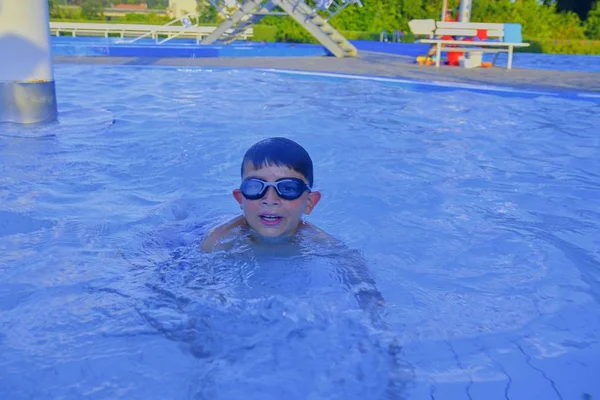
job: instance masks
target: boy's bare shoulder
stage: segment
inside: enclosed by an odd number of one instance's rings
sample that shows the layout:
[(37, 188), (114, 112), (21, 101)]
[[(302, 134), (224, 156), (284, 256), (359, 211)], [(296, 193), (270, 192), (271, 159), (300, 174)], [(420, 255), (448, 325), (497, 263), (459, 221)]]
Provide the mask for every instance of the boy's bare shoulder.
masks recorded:
[[(240, 232), (235, 229), (247, 227), (246, 220), (242, 214), (224, 223), (217, 226), (208, 232), (202, 241), (200, 245), (201, 250), (205, 252), (211, 252), (218, 249), (222, 249), (223, 242), (230, 236), (234, 236)], [(336, 245), (340, 243), (338, 239), (335, 238), (311, 223), (303, 221), (301, 226), (297, 233), (301, 240), (307, 240), (314, 244), (317, 243), (331, 245)]]
[(242, 216), (238, 216), (212, 229), (204, 238), (201, 243), (200, 247), (202, 251), (206, 252), (210, 252), (214, 250), (215, 246), (233, 230), (237, 228), (246, 224), (245, 218)]
[(305, 236), (310, 239), (317, 242), (325, 244), (339, 244), (340, 242), (339, 240), (324, 231), (311, 223), (307, 221), (303, 222), (302, 230)]

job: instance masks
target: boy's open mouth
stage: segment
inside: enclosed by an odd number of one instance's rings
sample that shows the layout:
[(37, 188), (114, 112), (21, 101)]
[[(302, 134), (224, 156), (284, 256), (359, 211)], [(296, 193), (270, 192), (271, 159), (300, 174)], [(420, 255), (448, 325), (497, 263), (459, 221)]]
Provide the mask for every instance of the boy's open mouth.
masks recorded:
[(264, 225), (268, 225), (271, 226), (276, 225), (281, 222), (283, 218), (280, 216), (272, 214), (263, 214), (259, 216), (259, 217), (261, 221)]

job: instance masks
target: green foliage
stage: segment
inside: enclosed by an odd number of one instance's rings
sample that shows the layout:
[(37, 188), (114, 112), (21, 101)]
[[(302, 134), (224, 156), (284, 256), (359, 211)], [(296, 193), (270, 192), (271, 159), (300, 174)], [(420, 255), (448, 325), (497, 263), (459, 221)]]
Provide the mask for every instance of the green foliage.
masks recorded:
[(600, 0), (598, 0), (593, 6), (588, 15), (584, 25), (585, 32), (588, 38), (598, 40), (600, 40)]
[(278, 29), (274, 26), (256, 24), (253, 29), (253, 41), (262, 42), (264, 41), (269, 42), (277, 42), (277, 35)]
[(317, 43), (315, 39), (301, 26), (296, 21), (291, 18), (286, 17), (268, 16), (261, 20), (261, 25), (267, 25), (276, 27), (277, 31), (275, 41), (279, 42), (302, 43)]
[(122, 18), (112, 18), (122, 23), (137, 23), (141, 24), (162, 25), (168, 23), (172, 19), (165, 15), (161, 15), (154, 13), (142, 14), (132, 13), (128, 13)]
[(577, 54), (600, 55), (600, 40), (566, 40), (544, 39), (533, 39), (529, 41), (531, 45), (525, 49), (518, 49), (522, 52), (546, 53), (565, 54)]
[(276, 40), (279, 42), (296, 43), (318, 43), (314, 37), (294, 20), (290, 18), (281, 18), (281, 23), (278, 27)]
[(380, 39), (380, 32), (353, 31), (345, 30), (340, 30), (340, 33), (349, 40), (356, 40), (377, 41)]
[(197, 0), (197, 8), (196, 10), (199, 16), (200, 23), (205, 23), (218, 24), (219, 14), (216, 8), (211, 5), (208, 1), (202, 0)]
[(479, 0), (473, 4), (472, 20), (475, 22), (520, 23), (523, 27), (523, 36), (544, 39), (580, 39), (584, 38), (584, 32), (577, 14), (570, 12), (558, 13), (553, 3), (547, 5), (541, 4), (536, 0), (520, 0), (513, 2), (510, 0)]
[(397, 29), (401, 31), (408, 32), (408, 21), (417, 18), (428, 18), (439, 19), (441, 11), (441, 0), (364, 0), (362, 8), (355, 5), (351, 5), (330, 21), (336, 29), (371, 32), (380, 32), (383, 28), (390, 33)]
[(55, 6), (50, 12), (50, 16), (52, 20), (78, 20), (83, 18), (80, 7), (69, 7)]
[(99, 0), (84, 0), (81, 6), (81, 16), (86, 19), (95, 20), (103, 19), (103, 3)]

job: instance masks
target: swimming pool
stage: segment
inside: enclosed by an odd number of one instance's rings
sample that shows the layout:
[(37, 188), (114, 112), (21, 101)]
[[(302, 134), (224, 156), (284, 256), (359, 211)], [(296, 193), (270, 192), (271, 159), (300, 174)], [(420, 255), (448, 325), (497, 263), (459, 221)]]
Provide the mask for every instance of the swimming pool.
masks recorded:
[[(130, 44), (119, 38), (83, 37), (51, 37), (52, 51), (54, 56), (70, 56), (83, 57), (87, 56), (142, 57), (173, 57), (194, 58), (237, 57), (324, 57), (330, 54), (322, 45), (314, 44), (243, 42), (236, 42), (230, 45), (197, 45), (194, 40), (182, 39), (175, 39), (158, 46), (153, 39), (142, 39)], [(523, 53), (518, 51), (514, 56), (515, 67), (529, 69), (545, 69), (565, 71), (600, 72), (600, 56), (586, 55)], [(350, 42), (361, 52), (373, 52), (409, 56), (411, 61), (419, 55), (426, 54), (430, 46), (425, 44), (379, 42), (355, 40)], [(507, 56), (503, 53), (496, 59), (496, 66), (506, 67)], [(484, 57), (490, 62), (494, 58), (494, 54), (488, 54)]]
[[(60, 123), (41, 127), (0, 126), (0, 398), (255, 399), (360, 399), (364, 398), (449, 399), (567, 399), (600, 395), (597, 373), (600, 367), (600, 294), (599, 229), (600, 103), (596, 98), (504, 89), (441, 86), (393, 81), (358, 80), (253, 70), (57, 65), (56, 70)], [(324, 197), (309, 219), (356, 251), (342, 258), (323, 249), (307, 249), (292, 258), (242, 252), (238, 259), (198, 253), (198, 240), (206, 228), (239, 212), (229, 192), (239, 184), (239, 162), (247, 147), (261, 138), (284, 135), (306, 146), (315, 164), (315, 184)], [(338, 263), (365, 261), (387, 303), (377, 324), (357, 307), (340, 280)]]

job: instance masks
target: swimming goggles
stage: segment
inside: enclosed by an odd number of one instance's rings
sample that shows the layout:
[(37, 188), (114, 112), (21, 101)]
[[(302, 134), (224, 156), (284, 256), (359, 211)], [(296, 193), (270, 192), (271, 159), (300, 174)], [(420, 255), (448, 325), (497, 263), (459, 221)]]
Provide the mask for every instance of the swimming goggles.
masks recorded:
[(247, 178), (242, 183), (240, 188), (244, 197), (249, 200), (257, 200), (263, 197), (266, 193), (269, 187), (273, 187), (280, 198), (287, 200), (294, 200), (299, 198), (307, 189), (310, 193), (310, 187), (302, 180), (298, 178), (283, 178), (273, 182), (269, 182), (256, 178)]

